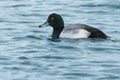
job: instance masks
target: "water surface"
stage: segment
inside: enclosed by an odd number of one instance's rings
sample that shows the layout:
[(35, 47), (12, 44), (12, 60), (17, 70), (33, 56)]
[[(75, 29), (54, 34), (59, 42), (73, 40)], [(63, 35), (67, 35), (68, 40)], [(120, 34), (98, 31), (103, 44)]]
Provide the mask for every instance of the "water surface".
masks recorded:
[[(61, 1), (55, 0), (18, 0), (0, 0), (0, 37), (0, 80), (120, 80), (120, 22), (120, 0), (86, 0), (82, 1), (78, 0), (59, 0)], [(53, 41), (49, 40), (52, 29), (50, 27), (38, 28), (39, 24), (42, 24), (47, 18), (49, 14), (54, 12), (61, 14), (64, 19), (65, 24), (72, 23), (81, 23), (90, 25), (100, 29), (100, 30), (104, 31), (107, 35), (111, 37), (111, 38), (105, 40), (101, 39), (61, 39), (57, 41)]]

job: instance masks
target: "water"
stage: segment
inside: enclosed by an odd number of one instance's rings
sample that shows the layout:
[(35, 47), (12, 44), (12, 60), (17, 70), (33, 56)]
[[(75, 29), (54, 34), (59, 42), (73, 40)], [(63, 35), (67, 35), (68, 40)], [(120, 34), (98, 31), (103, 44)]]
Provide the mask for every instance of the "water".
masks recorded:
[[(120, 0), (63, 0), (28, 0), (0, 0), (0, 80), (120, 80), (120, 22)], [(50, 27), (38, 28), (39, 24), (41, 24), (45, 21), (49, 14), (54, 12), (59, 13), (64, 18), (65, 24), (72, 23), (82, 23), (90, 25), (100, 29), (112, 38), (104, 40), (100, 39), (61, 39), (57, 41), (53, 41), (49, 40), (52, 29)]]

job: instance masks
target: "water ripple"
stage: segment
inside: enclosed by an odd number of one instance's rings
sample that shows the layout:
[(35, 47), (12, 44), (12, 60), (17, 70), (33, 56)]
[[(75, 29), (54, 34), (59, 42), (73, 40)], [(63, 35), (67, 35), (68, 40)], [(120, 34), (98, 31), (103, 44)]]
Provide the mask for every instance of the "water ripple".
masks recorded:
[(87, 7), (105, 7), (118, 9), (120, 8), (120, 5), (116, 5), (106, 4), (88, 4), (84, 5), (80, 5), (80, 6)]
[(19, 7), (25, 7), (23, 8), (28, 7), (33, 6), (31, 5), (30, 5), (26, 4), (28, 5), (24, 4), (17, 4), (17, 5), (5, 6), (8, 7), (16, 7), (14, 8)]
[(69, 59), (73, 59), (75, 58), (64, 56), (51, 56), (53, 55), (49, 56), (51, 55), (46, 55), (46, 56), (34, 57), (32, 58), (35, 58), (42, 59), (40, 58), (45, 59), (49, 59), (58, 60)]
[(28, 60), (29, 58), (24, 56), (20, 56), (20, 57), (17, 58), (23, 60)]
[[(120, 40), (119, 36), (120, 32), (120, 23), (119, 25), (120, 19), (120, 1), (118, 0), (114, 1), (114, 0), (77, 0), (43, 0), (45, 1), (39, 0), (0, 0), (0, 35), (0, 79), (3, 80), (58, 80), (120, 80), (119, 73), (120, 75)], [(105, 32), (111, 38), (105, 39), (66, 39), (62, 38), (53, 40), (50, 36), (52, 28), (46, 27), (39, 29), (38, 26), (45, 21), (50, 13), (57, 13), (61, 14), (65, 22), (65, 25), (71, 23), (82, 23), (95, 26)]]
[(105, 77), (101, 77), (96, 80), (115, 80), (120, 78), (119, 76), (113, 75), (106, 75)]
[(73, 76), (77, 76), (75, 77), (79, 76), (80, 78), (80, 76), (85, 77), (92, 77), (96, 76), (96, 75), (85, 73), (65, 73), (62, 75)]

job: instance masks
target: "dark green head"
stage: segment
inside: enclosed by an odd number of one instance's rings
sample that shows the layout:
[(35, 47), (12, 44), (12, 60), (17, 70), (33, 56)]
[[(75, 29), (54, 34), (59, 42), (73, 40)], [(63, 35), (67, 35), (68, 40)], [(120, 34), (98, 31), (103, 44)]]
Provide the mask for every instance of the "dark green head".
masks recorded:
[(53, 13), (49, 15), (47, 21), (38, 27), (42, 27), (44, 25), (49, 25), (53, 28), (52, 37), (53, 38), (59, 38), (60, 34), (62, 31), (64, 27), (64, 22), (62, 18), (59, 14)]
[(62, 27), (63, 29), (64, 25), (64, 22), (62, 18), (59, 14), (53, 13), (49, 15), (47, 20), (48, 24), (54, 28), (61, 28)]

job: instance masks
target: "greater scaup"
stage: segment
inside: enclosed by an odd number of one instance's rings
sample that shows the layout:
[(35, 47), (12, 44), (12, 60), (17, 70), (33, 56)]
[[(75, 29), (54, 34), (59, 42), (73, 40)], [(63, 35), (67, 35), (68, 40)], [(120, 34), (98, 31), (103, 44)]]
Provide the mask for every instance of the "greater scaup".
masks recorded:
[(54, 13), (53, 13), (49, 15), (47, 21), (43, 24), (38, 27), (41, 27), (46, 24), (50, 25), (53, 29), (52, 36), (52, 38), (60, 38), (58, 37), (67, 38), (103, 38), (103, 39), (107, 38), (107, 35), (100, 30), (96, 28), (83, 24), (70, 24), (66, 26), (64, 26), (64, 22), (62, 17), (58, 14)]

